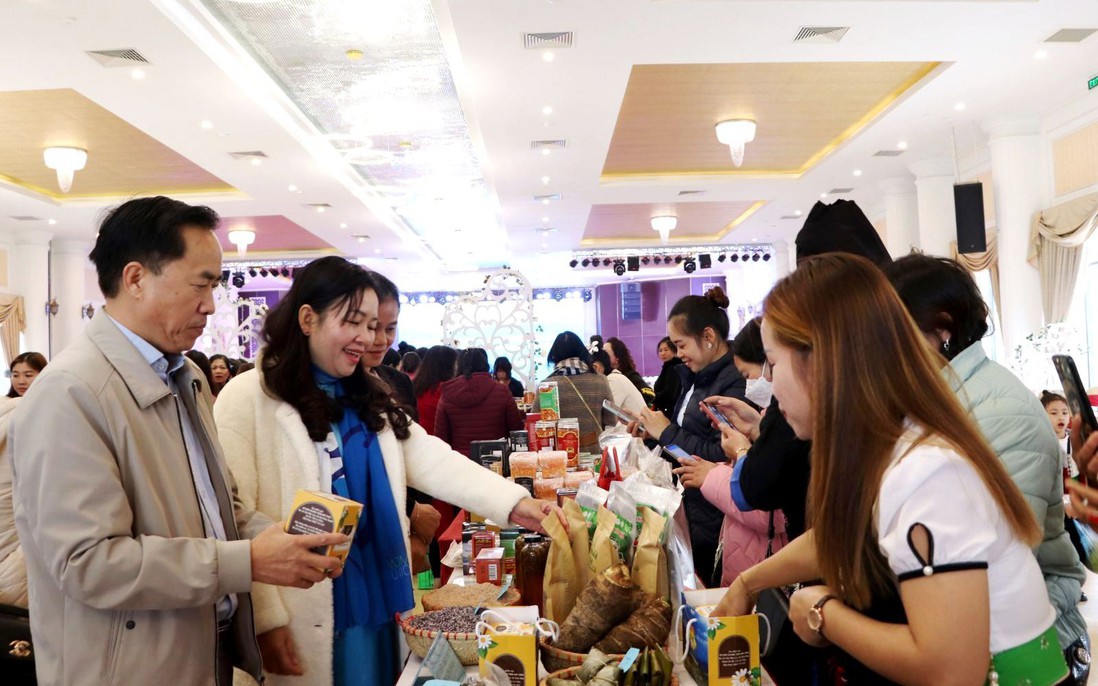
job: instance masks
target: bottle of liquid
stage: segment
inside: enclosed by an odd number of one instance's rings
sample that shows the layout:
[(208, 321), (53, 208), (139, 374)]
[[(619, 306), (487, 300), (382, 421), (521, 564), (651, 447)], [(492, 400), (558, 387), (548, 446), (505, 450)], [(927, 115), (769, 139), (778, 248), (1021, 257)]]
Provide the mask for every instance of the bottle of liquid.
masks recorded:
[(526, 536), (516, 563), (519, 573), (520, 585), (519, 589), (524, 605), (537, 605), (540, 613), (544, 613), (544, 575), (548, 557), (550, 542), (542, 536), (534, 534)]

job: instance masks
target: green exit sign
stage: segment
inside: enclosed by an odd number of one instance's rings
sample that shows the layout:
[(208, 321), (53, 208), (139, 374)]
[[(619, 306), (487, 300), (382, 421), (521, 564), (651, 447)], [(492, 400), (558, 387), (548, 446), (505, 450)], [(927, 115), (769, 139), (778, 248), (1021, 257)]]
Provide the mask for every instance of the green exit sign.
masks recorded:
[(1098, 76), (1096, 76), (1091, 78), (1088, 82), (1088, 91), (1098, 87)]

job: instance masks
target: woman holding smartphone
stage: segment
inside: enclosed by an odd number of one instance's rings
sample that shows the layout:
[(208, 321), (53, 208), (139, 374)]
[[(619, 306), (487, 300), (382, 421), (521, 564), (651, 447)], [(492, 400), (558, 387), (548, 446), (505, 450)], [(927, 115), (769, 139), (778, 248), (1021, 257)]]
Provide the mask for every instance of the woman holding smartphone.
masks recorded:
[[(700, 407), (701, 399), (716, 395), (744, 399), (746, 381), (735, 366), (729, 341), (729, 320), (726, 310), (729, 300), (719, 285), (702, 296), (686, 296), (675, 304), (668, 316), (668, 334), (684, 364), (677, 368), (682, 391), (670, 417), (659, 411), (643, 409), (640, 418), (645, 434), (663, 446), (675, 444), (690, 454), (711, 463), (723, 463), (727, 461), (720, 444), (720, 433)], [(688, 489), (684, 496), (696, 573), (708, 587), (719, 585), (722, 571), (717, 554), (724, 514), (696, 489)]]
[[(762, 333), (776, 398), (798, 438), (812, 441), (811, 530), (775, 555), (739, 576), (727, 597), (809, 579), (822, 579), (825, 584), (802, 588), (790, 599), (789, 616), (800, 639), (814, 646), (834, 645), (843, 652), (828, 664), (841, 669), (848, 684), (1019, 683), (1043, 686), (1071, 683), (1054, 627), (1056, 616), (1031, 547), (1041, 540), (1041, 532), (1024, 498), (941, 374), (939, 357), (926, 345), (900, 299), (879, 270), (862, 258), (836, 254), (810, 259), (777, 284), (765, 301)], [(850, 368), (882, 369), (878, 375), (849, 375)], [(724, 600), (714, 614), (729, 611)]]

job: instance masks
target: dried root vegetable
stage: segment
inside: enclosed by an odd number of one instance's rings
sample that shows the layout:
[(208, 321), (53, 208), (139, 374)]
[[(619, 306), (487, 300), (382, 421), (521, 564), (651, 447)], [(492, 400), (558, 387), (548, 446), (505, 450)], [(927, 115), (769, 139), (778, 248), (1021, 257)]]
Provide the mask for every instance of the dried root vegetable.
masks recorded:
[(558, 649), (574, 652), (585, 653), (613, 628), (629, 616), (634, 607), (633, 598), (634, 586), (627, 567), (619, 563), (593, 579), (579, 596), (572, 611), (560, 628), (560, 636), (555, 645)]
[(598, 643), (597, 648), (608, 653), (625, 653), (632, 647), (660, 646), (667, 640), (671, 627), (671, 607), (665, 598), (650, 595), (647, 601), (631, 614), (625, 622), (617, 626), (604, 638)]

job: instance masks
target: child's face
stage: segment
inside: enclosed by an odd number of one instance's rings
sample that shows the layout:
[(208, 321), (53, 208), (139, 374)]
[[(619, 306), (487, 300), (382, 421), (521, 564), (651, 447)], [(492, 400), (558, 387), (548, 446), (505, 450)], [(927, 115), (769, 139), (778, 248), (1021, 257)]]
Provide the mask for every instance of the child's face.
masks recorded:
[(1070, 423), (1070, 412), (1066, 402), (1056, 400), (1050, 403), (1046, 408), (1048, 415), (1058, 438), (1063, 438)]

